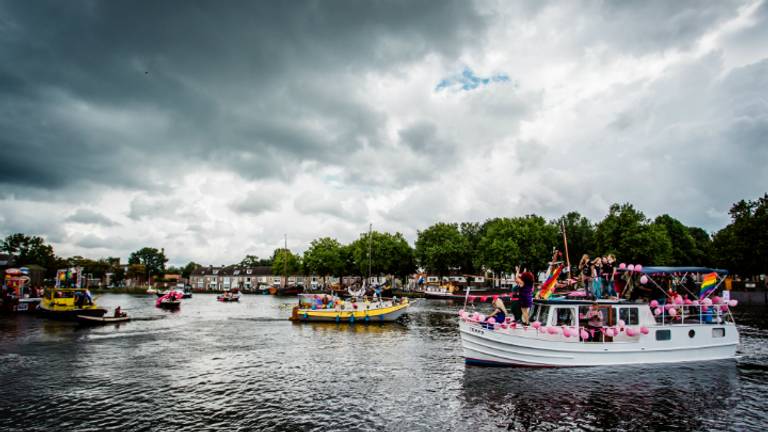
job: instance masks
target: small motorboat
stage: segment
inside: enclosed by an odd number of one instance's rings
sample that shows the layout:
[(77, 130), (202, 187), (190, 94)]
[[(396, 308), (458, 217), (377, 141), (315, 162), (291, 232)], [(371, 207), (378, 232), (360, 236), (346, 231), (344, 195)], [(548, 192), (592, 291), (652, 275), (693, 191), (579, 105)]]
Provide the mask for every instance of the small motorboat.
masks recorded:
[(179, 293), (178, 291), (171, 291), (156, 300), (156, 307), (168, 310), (179, 310), (181, 303), (181, 298), (183, 297), (183, 293)]
[(217, 301), (224, 302), (239, 302), (240, 297), (240, 293), (238, 291), (232, 290), (234, 291), (226, 291), (222, 294), (217, 296)]
[(77, 322), (82, 325), (89, 325), (93, 326), (98, 325), (114, 324), (131, 321), (131, 318), (126, 315), (122, 316), (114, 317), (98, 317), (83, 315), (77, 315), (76, 318)]

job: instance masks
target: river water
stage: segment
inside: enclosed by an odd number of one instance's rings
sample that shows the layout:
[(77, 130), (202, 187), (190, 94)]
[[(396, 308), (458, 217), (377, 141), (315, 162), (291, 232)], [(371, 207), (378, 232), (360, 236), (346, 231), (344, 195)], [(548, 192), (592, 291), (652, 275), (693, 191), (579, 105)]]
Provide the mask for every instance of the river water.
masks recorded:
[(741, 335), (740, 358), (732, 361), (655, 366), (631, 366), (560, 369), (492, 368), (464, 366), (455, 314), (461, 305), (443, 301), (419, 301), (402, 322), (391, 324), (293, 324), (287, 320), (293, 301), (269, 296), (244, 296), (239, 303), (218, 303), (213, 295), (198, 295), (184, 301), (179, 312), (167, 312), (154, 308), (154, 297), (104, 294), (97, 301), (110, 309), (119, 304), (137, 320), (117, 326), (90, 328), (25, 316), (0, 318), (0, 430), (135, 431), (280, 430), (350, 431), (377, 430), (406, 431), (437, 430), (765, 430), (768, 425), (764, 404), (768, 388), (768, 322), (764, 308), (737, 307)]

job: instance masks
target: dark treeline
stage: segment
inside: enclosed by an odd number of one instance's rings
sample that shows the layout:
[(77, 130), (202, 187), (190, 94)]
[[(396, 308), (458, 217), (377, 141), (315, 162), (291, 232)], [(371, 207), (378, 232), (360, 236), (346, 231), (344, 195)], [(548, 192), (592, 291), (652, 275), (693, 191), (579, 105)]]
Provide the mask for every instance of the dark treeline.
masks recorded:
[[(446, 223), (440, 222), (418, 232), (415, 248), (399, 233), (392, 234), (373, 231), (346, 245), (328, 236), (313, 240), (303, 256), (282, 248), (275, 250), (271, 258), (263, 259), (248, 254), (239, 264), (243, 266), (270, 265), (274, 274), (299, 273), (322, 275), (347, 275), (388, 274), (404, 277), (414, 272), (419, 267), (432, 274), (442, 275), (454, 272), (477, 274), (486, 270), (510, 273), (517, 265), (534, 270), (542, 270), (551, 258), (552, 248), (563, 248), (562, 226), (567, 234), (571, 264), (575, 265), (583, 254), (596, 255), (614, 254), (620, 262), (648, 265), (691, 265), (720, 267), (742, 276), (764, 274), (768, 267), (768, 194), (753, 201), (738, 201), (730, 209), (731, 222), (724, 228), (711, 234), (701, 228), (688, 226), (666, 214), (650, 219), (630, 204), (613, 204), (602, 221), (594, 222), (574, 211), (550, 221), (535, 215), (493, 218), (483, 222)], [(80, 266), (97, 278), (110, 271), (118, 281), (126, 277), (146, 278), (171, 273), (180, 273), (184, 278), (201, 265), (192, 262), (181, 268), (165, 268), (166, 259), (163, 249), (143, 248), (131, 254), (126, 272), (115, 258), (89, 259), (81, 257), (62, 258), (55, 256), (53, 248), (40, 237), (12, 234), (0, 243), (0, 250), (12, 254), (18, 266), (36, 264), (46, 268), (48, 277), (52, 276), (57, 268)]]

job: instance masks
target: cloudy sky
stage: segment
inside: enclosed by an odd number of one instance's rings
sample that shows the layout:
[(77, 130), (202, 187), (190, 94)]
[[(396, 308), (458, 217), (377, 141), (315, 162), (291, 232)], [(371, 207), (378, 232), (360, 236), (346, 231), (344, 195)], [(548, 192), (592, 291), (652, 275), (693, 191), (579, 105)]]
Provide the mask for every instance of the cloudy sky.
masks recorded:
[(733, 201), (759, 197), (768, 190), (768, 2), (750, 0), (609, 2), (403, 1), (216, 2), (212, 1), (17, 1), (0, 2), (0, 235), (18, 232), (45, 236), (59, 255), (123, 256), (143, 246), (164, 247), (172, 263), (224, 264), (240, 260), (247, 253), (268, 257), (287, 232), (290, 248), (301, 252), (313, 238), (328, 235), (351, 242), (372, 223), (377, 230), (400, 231), (410, 239), (435, 221), (482, 221), (490, 217), (536, 213), (551, 219), (574, 209), (597, 221), (613, 202), (632, 202), (649, 216), (667, 213), (713, 232), (728, 223), (727, 211)]

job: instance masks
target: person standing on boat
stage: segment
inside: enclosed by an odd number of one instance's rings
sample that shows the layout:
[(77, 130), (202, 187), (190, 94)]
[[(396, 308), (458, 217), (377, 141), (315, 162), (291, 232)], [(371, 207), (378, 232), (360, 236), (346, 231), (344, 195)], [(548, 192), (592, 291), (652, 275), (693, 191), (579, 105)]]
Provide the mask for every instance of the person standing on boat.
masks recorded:
[(580, 278), (580, 283), (585, 290), (586, 293), (590, 290), (588, 285), (590, 276), (590, 262), (589, 264), (590, 259), (588, 254), (583, 254), (583, 255), (578, 265), (578, 267)]
[(602, 273), (602, 285), (604, 289), (606, 296), (611, 297), (616, 297), (616, 293), (614, 287), (613, 281), (614, 273), (614, 265), (613, 263), (615, 260), (612, 255), (608, 255), (602, 258), (602, 265), (601, 269)]
[(602, 296), (602, 262), (601, 257), (596, 257), (592, 262), (590, 268), (592, 280), (592, 294), (595, 299), (600, 299)]
[(520, 275), (519, 266), (516, 266), (516, 282), (519, 288), (518, 297), (519, 295), (519, 303), (521, 308), (522, 322), (525, 325), (530, 325), (529, 318), (530, 309), (533, 305), (534, 276), (531, 272), (525, 271)]
[(602, 313), (599, 309), (596, 302), (591, 305), (589, 310), (586, 315), (589, 338), (590, 341), (600, 341), (603, 324), (603, 318)]

